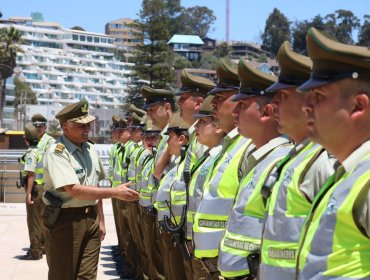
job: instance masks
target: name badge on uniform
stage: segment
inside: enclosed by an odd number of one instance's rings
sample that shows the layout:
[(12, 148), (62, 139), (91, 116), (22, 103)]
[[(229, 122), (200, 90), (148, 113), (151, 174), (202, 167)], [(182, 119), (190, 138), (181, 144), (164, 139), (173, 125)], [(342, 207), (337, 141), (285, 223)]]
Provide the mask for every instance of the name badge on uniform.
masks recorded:
[(83, 169), (81, 168), (77, 168), (79, 169), (75, 169), (75, 172), (78, 178), (80, 179), (84, 177), (85, 175), (85, 173)]

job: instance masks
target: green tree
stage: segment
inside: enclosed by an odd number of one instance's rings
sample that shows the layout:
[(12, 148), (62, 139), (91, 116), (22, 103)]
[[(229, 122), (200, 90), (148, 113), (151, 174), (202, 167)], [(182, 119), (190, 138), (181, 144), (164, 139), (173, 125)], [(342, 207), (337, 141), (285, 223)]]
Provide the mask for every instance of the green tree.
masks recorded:
[(0, 98), (0, 127), (3, 123), (3, 113), (5, 105), (6, 89), (6, 79), (13, 75), (16, 64), (16, 57), (18, 52), (22, 52), (20, 45), (23, 41), (21, 32), (11, 26), (12, 27), (0, 29), (0, 79), (1, 83)]
[(215, 49), (214, 54), (217, 58), (223, 58), (229, 56), (230, 52), (231, 52), (231, 48), (227, 42), (223, 42), (219, 44), (218, 44)]
[(364, 15), (364, 22), (360, 28), (359, 32), (359, 36), (358, 45), (370, 47), (370, 15)]
[(295, 51), (302, 54), (307, 55), (306, 44), (306, 35), (309, 28), (314, 27), (321, 31), (325, 32), (325, 25), (324, 20), (320, 15), (316, 15), (313, 19), (312, 21), (305, 20), (303, 21), (296, 21), (292, 29), (292, 39), (293, 43), (292, 46)]
[(203, 53), (201, 59), (200, 64), (200, 68), (204, 69), (215, 70), (217, 70), (216, 69), (219, 59), (215, 56), (209, 53)]
[(203, 6), (197, 6), (193, 7), (190, 7), (184, 10), (180, 18), (179, 22), (184, 29), (182, 34), (197, 35), (202, 38), (206, 37), (212, 25), (216, 19), (214, 15), (212, 10), (207, 7)]
[(290, 23), (285, 15), (280, 12), (276, 7), (266, 20), (266, 24), (264, 32), (262, 36), (263, 47), (267, 50), (276, 55), (282, 43), (287, 40), (290, 41)]
[(15, 77), (13, 82), (15, 86), (14, 91), (14, 104), (13, 104), (16, 109), (21, 104), (37, 104), (37, 100), (36, 93), (31, 89), (29, 85), (19, 79), (20, 78)]
[(354, 42), (352, 35), (353, 31), (359, 28), (360, 26), (360, 22), (358, 18), (354, 15), (352, 11), (340, 9), (340, 10), (335, 11), (336, 15), (337, 22), (336, 37), (340, 42), (348, 44), (353, 44)]
[(139, 13), (139, 18), (135, 24), (135, 28), (139, 30), (137, 36), (142, 43), (136, 47), (133, 60), (135, 61), (134, 71), (136, 76), (140, 79), (148, 81), (149, 86), (157, 88), (171, 88), (171, 87), (175, 80), (175, 73), (173, 67), (173, 54), (170, 50), (167, 44), (169, 37), (168, 28), (169, 18), (167, 12), (165, 0), (143, 0), (141, 9)]
[(174, 58), (174, 69), (176, 70), (180, 70), (185, 68), (189, 68), (192, 67), (192, 63), (184, 57), (176, 54)]

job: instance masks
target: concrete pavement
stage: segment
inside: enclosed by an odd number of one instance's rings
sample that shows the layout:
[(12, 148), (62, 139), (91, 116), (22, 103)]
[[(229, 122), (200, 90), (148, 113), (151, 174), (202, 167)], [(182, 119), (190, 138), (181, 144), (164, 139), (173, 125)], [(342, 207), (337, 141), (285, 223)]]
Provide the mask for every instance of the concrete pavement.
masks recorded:
[[(9, 280), (34, 280), (47, 279), (47, 275), (48, 269), (45, 255), (42, 260), (34, 261), (24, 261), (16, 259), (16, 255), (24, 255), (29, 245), (26, 217), (26, 208), (24, 203), (0, 203), (0, 279)], [(98, 268), (97, 280), (114, 279), (121, 279), (117, 275), (114, 262), (111, 255), (111, 246), (118, 243), (115, 230), (114, 218), (113, 217), (111, 202), (108, 199), (104, 201), (104, 209), (107, 233), (101, 249)]]

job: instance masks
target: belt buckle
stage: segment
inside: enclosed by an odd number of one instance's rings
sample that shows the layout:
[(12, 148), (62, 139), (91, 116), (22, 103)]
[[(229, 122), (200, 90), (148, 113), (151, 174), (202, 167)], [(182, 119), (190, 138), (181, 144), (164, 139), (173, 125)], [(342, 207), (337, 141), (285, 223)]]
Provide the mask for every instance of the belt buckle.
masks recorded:
[(90, 207), (86, 207), (84, 213), (87, 214), (90, 212)]

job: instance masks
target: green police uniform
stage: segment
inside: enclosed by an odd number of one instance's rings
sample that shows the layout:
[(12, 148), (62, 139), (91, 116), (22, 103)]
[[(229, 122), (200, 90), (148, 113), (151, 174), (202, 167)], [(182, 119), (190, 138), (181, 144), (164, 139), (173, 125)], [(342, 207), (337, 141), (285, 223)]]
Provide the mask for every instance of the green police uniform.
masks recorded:
[[(369, 218), (370, 141), (362, 139), (362, 143), (357, 143), (355, 149), (343, 160), (335, 175), (327, 181), (314, 201), (300, 238), (297, 262), (296, 279), (370, 279), (370, 270), (368, 264), (370, 259)], [(359, 80), (369, 83), (370, 73), (370, 52), (369, 48), (348, 45), (336, 42), (326, 37), (317, 30), (313, 28), (308, 31), (307, 38), (307, 45), (308, 53), (313, 62), (313, 70), (310, 79), (299, 88), (303, 90), (307, 90), (344, 80)], [(343, 98), (347, 98), (347, 93), (340, 92), (339, 94), (346, 94)]]
[[(223, 140), (221, 153), (214, 161), (208, 173), (204, 186), (203, 197), (194, 216), (193, 232), (194, 252), (195, 258), (201, 259), (209, 274), (210, 279), (217, 279), (219, 272), (217, 268), (217, 258), (219, 250), (219, 245), (225, 230), (225, 226), (234, 200), (239, 183), (238, 170), (238, 166), (241, 158), (244, 152), (250, 145), (251, 141), (239, 135), (236, 127), (225, 136)], [(207, 94), (211, 95), (218, 94), (239, 89), (239, 81), (236, 69), (222, 61), (217, 69), (217, 75), (219, 79), (216, 87)]]
[[(151, 211), (146, 210), (151, 208), (152, 203), (151, 198), (151, 192), (148, 186), (154, 184), (152, 173), (151, 173), (154, 157), (153, 153), (148, 150), (148, 156), (143, 160), (142, 167), (138, 164), (136, 181), (140, 191), (140, 201), (139, 199), (141, 219), (142, 223), (141, 226), (143, 238), (143, 245), (145, 249), (148, 260), (149, 279), (165, 279), (162, 258), (159, 247), (159, 241), (157, 237), (156, 222), (156, 215)], [(159, 129), (152, 126), (151, 122), (147, 118), (143, 133), (143, 137), (150, 136), (159, 135), (160, 131)]]
[[(318, 144), (313, 143), (309, 139), (305, 139), (302, 143), (297, 143), (282, 166), (281, 172), (272, 188), (271, 196), (270, 197), (262, 243), (260, 273), (262, 279), (274, 278), (289, 279), (294, 279), (296, 256), (296, 251), (298, 247), (298, 240), (303, 224), (311, 206), (313, 199), (329, 176), (334, 173), (334, 164), (336, 160), (330, 155)], [(289, 44), (290, 43), (284, 42), (279, 50), (278, 57), (282, 69), (281, 76), (278, 82), (266, 90), (273, 91), (281, 89), (297, 87), (297, 83), (301, 83), (304, 77), (308, 78), (312, 63), (308, 58), (293, 52)]]
[[(100, 246), (100, 240), (99, 223), (95, 209), (96, 201), (79, 199), (73, 197), (64, 190), (65, 186), (77, 184), (98, 187), (98, 182), (106, 177), (103, 166), (98, 154), (93, 145), (88, 142), (78, 146), (71, 142), (66, 136), (62, 135), (55, 144), (50, 147), (45, 154), (45, 170), (44, 175), (45, 189), (62, 202), (60, 213), (54, 225), (50, 225), (47, 229), (48, 233), (47, 252), (49, 270), (48, 279), (95, 279), (96, 277)], [(66, 107), (57, 114), (56, 118), (62, 123), (69, 121), (85, 124), (96, 119), (88, 113), (88, 104), (86, 99)], [(47, 205), (51, 202), (44, 196), (44, 201)]]
[[(152, 253), (151, 255), (157, 259), (152, 258), (153, 264), (152, 272), (160, 279), (164, 279), (165, 269), (166, 264), (163, 262), (164, 256), (166, 253), (160, 238), (161, 234), (156, 222), (156, 209), (154, 208), (154, 204), (159, 184), (153, 173), (158, 160), (166, 149), (168, 137), (165, 133), (167, 130), (168, 125), (160, 131), (160, 140), (156, 148), (153, 153), (153, 159), (150, 172), (147, 179), (147, 184), (144, 191), (146, 197), (142, 200), (140, 200), (140, 204), (146, 206), (142, 209), (144, 226), (145, 231), (144, 234), (145, 243), (151, 246), (150, 250)], [(168, 102), (174, 104), (174, 93), (171, 91), (163, 89), (154, 89), (146, 86), (142, 86), (141, 93), (144, 98), (145, 103), (144, 108), (147, 109), (157, 104)], [(162, 172), (164, 176), (173, 166), (173, 163), (169, 163)]]
[[(31, 123), (25, 126), (25, 138), (30, 144), (28, 151), (20, 158), (22, 179), (26, 193), (30, 192), (32, 198), (33, 204), (26, 204), (28, 233), (30, 242), (30, 248), (26, 256), (20, 256), (20, 259), (27, 260), (36, 260), (42, 258), (42, 253), (44, 245), (43, 227), (41, 217), (43, 211), (44, 205), (42, 201), (43, 187), (43, 167), (42, 163), (43, 157), (39, 152), (36, 144), (38, 140), (38, 135), (36, 129)], [(34, 182), (28, 182), (32, 180), (29, 176), (29, 172), (34, 173)], [(32, 191), (28, 187), (28, 183), (32, 183)]]
[[(286, 156), (292, 146), (284, 135), (269, 139), (263, 146), (254, 149), (248, 154), (243, 155), (247, 163), (244, 170), (243, 178), (240, 182), (235, 201), (230, 214), (223, 239), (221, 241), (218, 262), (218, 267), (222, 276), (228, 279), (248, 277), (252, 278), (251, 274), (256, 275), (255, 271), (251, 271), (248, 260), (252, 254), (258, 254), (261, 242), (265, 209), (264, 200), (260, 193), (261, 188), (268, 177), (271, 171), (279, 160)], [(238, 73), (241, 83), (241, 87), (239, 93), (233, 97), (233, 101), (246, 100), (250, 98), (266, 96), (265, 88), (272, 85), (277, 79), (273, 76), (262, 72), (251, 65), (242, 58), (239, 62)], [(272, 99), (272, 93), (268, 96)], [(265, 131), (271, 127), (264, 128)]]

